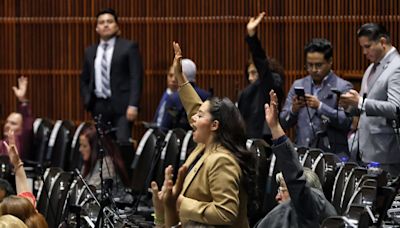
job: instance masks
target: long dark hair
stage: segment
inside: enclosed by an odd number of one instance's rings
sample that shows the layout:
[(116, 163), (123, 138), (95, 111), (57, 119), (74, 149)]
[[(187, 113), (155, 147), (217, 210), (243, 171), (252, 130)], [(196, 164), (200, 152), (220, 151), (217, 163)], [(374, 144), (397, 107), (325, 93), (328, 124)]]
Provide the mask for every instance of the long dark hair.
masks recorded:
[(236, 158), (241, 168), (243, 175), (241, 180), (249, 196), (251, 196), (253, 192), (253, 183), (255, 178), (254, 159), (255, 159), (254, 154), (246, 149), (246, 144), (245, 123), (238, 109), (229, 98), (223, 98), (214, 97), (207, 100), (210, 102), (209, 111), (213, 120), (219, 121), (219, 125), (215, 135), (214, 142), (220, 144), (232, 153)]
[[(129, 181), (127, 173), (124, 167), (124, 164), (119, 150), (117, 146), (109, 136), (105, 135), (101, 140), (103, 146), (105, 151), (106, 155), (110, 156), (113, 162), (116, 172), (119, 176), (124, 184), (127, 186), (129, 185)], [(85, 136), (88, 140), (90, 145), (91, 151), (89, 159), (86, 161), (84, 161), (83, 178), (90, 174), (93, 170), (97, 161), (99, 148), (98, 147), (98, 138), (96, 128), (92, 125), (91, 125), (82, 130), (81, 136)]]

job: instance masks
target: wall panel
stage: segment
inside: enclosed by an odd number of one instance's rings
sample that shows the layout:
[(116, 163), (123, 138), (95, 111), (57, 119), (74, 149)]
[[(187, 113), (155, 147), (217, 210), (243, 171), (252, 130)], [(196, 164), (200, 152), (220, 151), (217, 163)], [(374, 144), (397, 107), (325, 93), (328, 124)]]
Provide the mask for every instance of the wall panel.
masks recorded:
[[(138, 1), (124, 0), (115, 1), (105, 0), (2, 0), (0, 4), (0, 33), (4, 35), (0, 41), (0, 119), (4, 120), (8, 113), (15, 109), (16, 102), (11, 89), (19, 75), (28, 76), (30, 80), (29, 93), (35, 116), (56, 119), (70, 119), (76, 122), (90, 119), (89, 114), (84, 112), (79, 95), (79, 76), (85, 47), (96, 41), (97, 37), (94, 30), (96, 13), (102, 8), (113, 7), (119, 13), (122, 36), (139, 42), (145, 69), (145, 77), (140, 120), (150, 121), (165, 86), (165, 75), (173, 56), (171, 42), (175, 40), (181, 43), (184, 55), (193, 59), (198, 65), (198, 84), (206, 89), (212, 89), (217, 96), (226, 96), (235, 100), (238, 92), (245, 87), (247, 82), (243, 76), (244, 69), (249, 53), (244, 40), (246, 23), (251, 15), (255, 15), (262, 10), (268, 10), (267, 16), (258, 32), (260, 38), (269, 55), (280, 61), (286, 70), (285, 86), (286, 92), (295, 79), (305, 76), (303, 47), (312, 37), (325, 37), (332, 41), (334, 48), (334, 70), (340, 75), (353, 81), (357, 87), (368, 62), (362, 54), (355, 36), (355, 31), (362, 23), (370, 21), (383, 23), (391, 31), (394, 45), (399, 46), (399, 2), (395, 0), (376, 1), (372, 0), (283, 0), (279, 1), (267, 0), (189, 0), (185, 1), (173, 0), (142, 0)], [(139, 139), (144, 130), (139, 126), (134, 138)]]

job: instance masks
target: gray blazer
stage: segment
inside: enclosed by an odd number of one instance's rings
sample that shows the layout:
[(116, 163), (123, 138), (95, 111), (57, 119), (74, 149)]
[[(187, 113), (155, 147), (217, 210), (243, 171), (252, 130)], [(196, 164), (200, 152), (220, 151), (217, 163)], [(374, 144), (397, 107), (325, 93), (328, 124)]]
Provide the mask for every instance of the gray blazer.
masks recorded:
[[(400, 145), (396, 137), (395, 132), (392, 126), (392, 122), (396, 117), (396, 107), (400, 107), (400, 56), (397, 50), (388, 55), (377, 67), (376, 72), (377, 76), (368, 92), (364, 89), (373, 64), (368, 67), (363, 77), (360, 95), (363, 96), (367, 92), (366, 98), (363, 105), (363, 110), (360, 115), (358, 135), (356, 135), (356, 142), (359, 140), (360, 155), (363, 162), (367, 163), (373, 161), (385, 164), (393, 164), (400, 163)], [(354, 143), (352, 151), (357, 151), (357, 143)]]
[[(337, 95), (331, 92), (331, 88), (336, 88), (343, 93), (348, 91), (353, 87), (351, 83), (340, 78), (332, 72), (331, 72), (328, 78), (322, 82), (322, 88), (318, 95), (318, 98), (322, 104), (320, 110), (309, 108), (312, 122), (315, 132), (321, 131), (326, 129), (331, 146), (336, 145), (337, 147), (336, 152), (348, 152), (347, 138), (347, 134), (350, 129), (351, 118), (347, 117), (343, 109), (339, 109), (339, 113), (337, 113), (336, 104), (337, 106)], [(300, 86), (304, 88), (306, 94), (312, 94), (312, 80), (311, 76), (305, 76), (307, 77), (295, 81), (290, 89), (280, 116), (280, 121), (283, 128), (288, 129), (295, 125), (296, 125), (296, 139), (295, 143), (300, 146), (308, 146), (312, 145), (314, 141), (314, 137), (310, 123), (309, 116), (305, 107), (299, 110), (297, 114), (291, 112), (293, 95), (295, 95), (294, 87)], [(327, 120), (327, 125), (322, 123), (323, 118)]]

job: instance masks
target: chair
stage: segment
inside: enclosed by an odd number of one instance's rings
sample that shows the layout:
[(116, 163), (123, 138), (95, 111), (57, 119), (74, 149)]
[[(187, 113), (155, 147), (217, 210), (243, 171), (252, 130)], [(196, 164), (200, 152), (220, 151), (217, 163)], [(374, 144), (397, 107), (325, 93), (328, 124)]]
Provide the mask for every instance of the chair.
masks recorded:
[(332, 195), (332, 192), (335, 180), (336, 172), (338, 168), (337, 164), (338, 164), (340, 160), (337, 156), (336, 154), (330, 153), (324, 153), (322, 159), (318, 160), (313, 167), (314, 173), (315, 171), (320, 178), (322, 187), (323, 187), (323, 191), (327, 199), (331, 199)]
[(46, 219), (48, 223), (49, 227), (57, 227), (62, 220), (64, 203), (66, 200), (67, 196), (72, 180), (72, 174), (68, 172), (61, 172), (56, 175), (55, 180), (50, 189), (50, 198), (48, 210), (47, 214)]
[(307, 147), (296, 147), (295, 149), (298, 154), (298, 157), (300, 162), (303, 167), (304, 165), (304, 163), (306, 159), (307, 153), (309, 148)]
[(321, 149), (315, 148), (310, 148), (307, 153), (304, 159), (304, 165), (302, 166), (312, 169), (312, 167), (316, 160), (323, 156), (323, 151)]
[(368, 213), (368, 211), (365, 205), (355, 204), (351, 204), (346, 214), (346, 216), (352, 223), (358, 227), (362, 228), (365, 227), (369, 227), (371, 221), (372, 224), (372, 222)]
[(333, 216), (326, 218), (323, 222), (320, 227), (323, 228), (356, 228), (357, 226), (352, 223), (349, 219), (343, 216)]
[(364, 186), (360, 188), (353, 194), (348, 203), (348, 205), (346, 208), (345, 214), (349, 212), (350, 206), (350, 205), (354, 204), (368, 206), (372, 207), (374, 205), (376, 198), (377, 192), (377, 188), (373, 186)]
[(45, 160), (50, 161), (52, 166), (57, 167), (65, 168), (67, 164), (67, 154), (70, 150), (71, 143), (74, 126), (72, 122), (68, 121), (57, 120), (55, 124), (51, 133), (47, 151)]
[(179, 164), (180, 153), (181, 143), (183, 138), (185, 134), (184, 130), (180, 129), (176, 129), (174, 130), (169, 130), (166, 135), (164, 141), (165, 145), (161, 152), (160, 158), (158, 161), (155, 172), (155, 178), (158, 185), (161, 186), (164, 180), (164, 171), (167, 166), (171, 165), (174, 169), (174, 179), (176, 176)]
[(344, 187), (340, 205), (340, 212), (338, 210), (338, 213), (342, 213), (344, 209), (346, 209), (352, 196), (357, 189), (356, 188), (360, 182), (361, 179), (364, 174), (367, 174), (367, 169), (362, 167), (355, 167), (350, 173), (350, 174), (346, 182)]
[(50, 189), (52, 185), (55, 180), (56, 175), (61, 172), (62, 172), (62, 169), (58, 167), (53, 167), (51, 168), (47, 168), (44, 174), (43, 173), (43, 178), (44, 182), (41, 182), (38, 192), (37, 199), (37, 207), (38, 211), (46, 217), (47, 214), (49, 201), (51, 192)]
[(48, 143), (50, 138), (51, 130), (52, 132), (53, 125), (49, 120), (42, 118), (36, 118), (33, 124), (33, 138), (34, 136), (33, 145), (33, 151), (34, 151), (33, 155), (31, 159), (36, 162), (43, 163), (44, 160), (46, 155)]
[(193, 132), (194, 131), (190, 130), (188, 131), (187, 131), (185, 136), (183, 139), (183, 140), (180, 153), (179, 166), (181, 166), (183, 165), (185, 161), (196, 146), (197, 145), (193, 140)]
[(90, 126), (90, 124), (86, 122), (82, 122), (76, 129), (72, 139), (71, 145), (71, 149), (70, 154), (68, 160), (68, 165), (69, 163), (67, 170), (73, 170), (76, 168), (80, 170), (81, 170), (83, 163), (82, 157), (79, 150), (80, 145), (79, 138), (81, 134), (81, 133), (86, 127)]
[(256, 192), (255, 191), (257, 202), (252, 207), (253, 211), (250, 212), (251, 215), (250, 220), (258, 220), (266, 214), (276, 205), (275, 196), (276, 191), (278, 187), (275, 178), (277, 171), (275, 167), (275, 157), (272, 152), (270, 145), (261, 139), (248, 139), (246, 145), (247, 149), (255, 154), (255, 160), (256, 182), (255, 186)]
[(339, 213), (340, 206), (342, 195), (346, 181), (352, 169), (358, 166), (356, 163), (349, 162), (344, 164), (340, 167), (335, 179), (333, 187), (332, 194), (331, 202), (332, 204), (335, 208), (338, 213)]
[(148, 175), (154, 175), (148, 172), (152, 171), (151, 170), (151, 166), (154, 165), (153, 161), (158, 152), (156, 146), (161, 144), (164, 140), (165, 135), (160, 131), (153, 129), (148, 129), (140, 141), (137, 149), (135, 155), (134, 159), (131, 165), (132, 171), (133, 169), (132, 176), (132, 190), (136, 193), (142, 192), (142, 190), (146, 190), (148, 186), (145, 185), (148, 183), (145, 183)]

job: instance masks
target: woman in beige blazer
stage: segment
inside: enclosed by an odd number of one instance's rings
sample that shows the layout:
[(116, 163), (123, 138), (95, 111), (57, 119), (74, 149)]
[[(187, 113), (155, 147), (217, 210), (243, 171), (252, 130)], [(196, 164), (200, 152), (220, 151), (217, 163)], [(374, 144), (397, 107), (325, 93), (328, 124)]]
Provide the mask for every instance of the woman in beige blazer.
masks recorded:
[(249, 227), (247, 216), (247, 192), (253, 171), (253, 155), (245, 149), (245, 131), (244, 123), (236, 106), (227, 98), (213, 98), (203, 103), (183, 74), (180, 61), (182, 57), (179, 45), (174, 43), (175, 58), (174, 63), (175, 75), (180, 86), (179, 95), (187, 113), (193, 130), (193, 138), (198, 145), (184, 164), (188, 168), (186, 177), (183, 182), (182, 190), (176, 202), (179, 219), (184, 227), (190, 224), (197, 223), (214, 226), (233, 227)]

